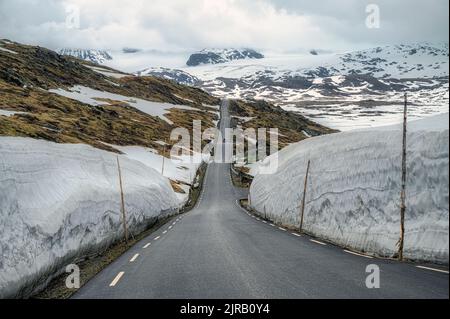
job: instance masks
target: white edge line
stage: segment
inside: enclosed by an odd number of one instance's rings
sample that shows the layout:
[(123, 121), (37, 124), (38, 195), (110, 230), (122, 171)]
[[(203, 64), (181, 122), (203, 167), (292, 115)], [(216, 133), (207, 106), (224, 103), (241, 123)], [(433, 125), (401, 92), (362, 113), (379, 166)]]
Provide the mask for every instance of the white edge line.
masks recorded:
[(134, 262), (139, 256), (139, 255), (137, 252), (130, 260), (130, 262)]
[(144, 249), (148, 248), (151, 244), (152, 243), (148, 243), (144, 246), (143, 247)]
[(113, 280), (110, 284), (109, 286), (112, 287), (114, 287), (118, 282), (124, 274), (123, 270), (122, 272), (119, 272), (118, 274)]
[(328, 244), (312, 239), (310, 239), (310, 241), (321, 245), (325, 245), (324, 246)]
[(371, 256), (366, 255), (357, 253), (349, 250), (345, 250), (344, 248), (344, 252), (358, 256), (367, 258), (372, 259), (374, 258)]
[(428, 270), (444, 273), (449, 274), (449, 271), (448, 271), (434, 268), (422, 266), (415, 266), (418, 268)]

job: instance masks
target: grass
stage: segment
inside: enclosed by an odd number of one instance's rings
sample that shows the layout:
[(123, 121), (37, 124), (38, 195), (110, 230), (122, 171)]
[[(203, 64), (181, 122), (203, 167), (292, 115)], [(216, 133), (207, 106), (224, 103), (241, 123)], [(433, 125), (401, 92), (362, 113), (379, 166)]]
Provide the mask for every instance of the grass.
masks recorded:
[[(0, 109), (27, 112), (8, 117), (0, 115), (0, 135), (28, 137), (47, 140), (59, 143), (85, 143), (97, 148), (115, 152), (119, 152), (106, 144), (121, 145), (135, 145), (153, 148), (161, 153), (162, 147), (157, 141), (164, 140), (169, 141), (170, 133), (174, 127), (182, 127), (192, 131), (192, 120), (201, 120), (204, 127), (213, 126), (213, 122), (217, 117), (205, 105), (217, 105), (221, 102), (216, 98), (199, 89), (180, 85), (172, 81), (151, 77), (140, 77), (128, 76), (118, 79), (105, 76), (85, 66), (86, 65), (96, 66), (119, 73), (118, 71), (74, 58), (59, 55), (52, 51), (38, 47), (4, 43), (2, 46), (19, 54), (11, 54), (0, 50)], [(76, 85), (81, 85), (126, 96), (158, 102), (187, 105), (197, 110), (188, 110), (174, 109), (166, 116), (175, 124), (171, 125), (161, 119), (142, 112), (123, 102), (104, 99), (97, 99), (109, 104), (100, 106), (92, 106), (48, 92), (48, 89), (61, 88), (68, 88)]]
[(239, 123), (235, 118), (234, 125), (241, 125), (243, 129), (252, 128), (256, 129), (265, 127), (268, 131), (271, 128), (278, 128), (279, 134), (279, 150), (288, 145), (302, 140), (308, 138), (308, 135), (313, 136), (334, 133), (336, 131), (320, 125), (307, 119), (301, 115), (285, 111), (278, 107), (264, 101), (250, 101), (232, 100), (230, 103), (230, 114), (234, 116), (253, 118), (246, 122)]

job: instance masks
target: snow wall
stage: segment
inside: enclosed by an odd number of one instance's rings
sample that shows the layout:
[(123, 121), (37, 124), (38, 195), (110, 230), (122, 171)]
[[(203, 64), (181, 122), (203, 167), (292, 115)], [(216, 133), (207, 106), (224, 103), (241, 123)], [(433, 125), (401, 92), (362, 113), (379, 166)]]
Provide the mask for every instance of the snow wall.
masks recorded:
[[(47, 277), (64, 267), (76, 258), (105, 248), (123, 236), (123, 228), (120, 210), (120, 192), (116, 154), (99, 150), (83, 144), (59, 144), (27, 138), (9, 137), (0, 137), (0, 298), (29, 296), (38, 287), (44, 285)], [(177, 213), (179, 202), (168, 180), (152, 169), (138, 162), (119, 155), (122, 173), (128, 225), (130, 232), (141, 232), (159, 218)]]
[[(279, 165), (277, 173), (270, 175), (258, 175), (258, 166), (253, 167), (251, 171), (255, 176), (250, 191), (251, 206), (263, 216), (288, 227), (299, 228), (300, 206), (303, 194), (305, 173), (308, 159), (312, 161), (307, 189), (304, 230), (313, 235), (340, 245), (370, 254), (388, 257), (396, 255), (400, 226), (400, 205), (402, 134), (401, 125), (386, 127), (341, 133), (311, 138), (289, 146), (279, 153)], [(448, 264), (449, 244), (449, 146), (448, 113), (426, 119), (412, 122), (408, 125), (407, 146), (407, 188), (404, 256), (410, 259)]]

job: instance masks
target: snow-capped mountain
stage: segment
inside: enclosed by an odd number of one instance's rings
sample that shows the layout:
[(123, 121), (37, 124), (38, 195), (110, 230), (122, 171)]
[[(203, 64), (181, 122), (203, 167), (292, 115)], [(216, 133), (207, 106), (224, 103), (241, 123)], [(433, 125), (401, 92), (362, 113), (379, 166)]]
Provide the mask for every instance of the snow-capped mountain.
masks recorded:
[(189, 66), (196, 66), (204, 64), (217, 64), (224, 63), (236, 60), (251, 59), (261, 59), (265, 57), (262, 54), (251, 49), (205, 49), (191, 55), (186, 63), (188, 67)]
[(422, 117), (426, 115), (448, 111), (448, 78), (449, 62), (448, 43), (434, 45), (421, 43), (417, 44), (387, 46), (352, 52), (336, 54), (325, 53), (318, 55), (308, 54), (267, 56), (258, 60), (238, 60), (218, 65), (204, 65), (183, 69), (202, 80), (197, 84), (215, 96), (250, 99), (266, 99), (290, 111), (299, 112), (324, 125), (343, 130), (397, 122), (401, 119), (402, 103), (404, 92), (408, 92), (410, 101), (416, 106), (411, 108), (411, 116)]
[(112, 56), (108, 52), (104, 50), (82, 49), (63, 48), (63, 49), (58, 50), (58, 53), (62, 55), (68, 55), (73, 56), (80, 59), (100, 64), (104, 63), (105, 61), (112, 60)]
[(192, 86), (197, 85), (201, 83), (200, 79), (184, 71), (176, 69), (172, 69), (160, 67), (152, 67), (136, 72), (135, 75), (140, 76), (153, 76), (166, 79), (172, 80), (181, 84)]

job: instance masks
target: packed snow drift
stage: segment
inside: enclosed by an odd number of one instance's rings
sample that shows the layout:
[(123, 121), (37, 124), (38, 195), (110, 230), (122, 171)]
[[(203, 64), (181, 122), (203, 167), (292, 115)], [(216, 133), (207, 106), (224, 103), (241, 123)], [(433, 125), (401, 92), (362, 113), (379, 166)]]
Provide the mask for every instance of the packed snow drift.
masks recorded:
[[(295, 228), (299, 226), (301, 204), (307, 161), (311, 159), (311, 167), (308, 181), (304, 222), (304, 230), (313, 235), (346, 247), (380, 256), (393, 256), (397, 251), (396, 244), (399, 238), (402, 132), (400, 124), (387, 127), (340, 133), (311, 138), (292, 145), (279, 152), (279, 170), (273, 175), (258, 174), (258, 166), (252, 167), (251, 173), (256, 175), (250, 190), (251, 206), (263, 216), (279, 223)], [(448, 113), (413, 122), (408, 125), (407, 146), (407, 188), (404, 256), (409, 259), (444, 263), (448, 264), (449, 250), (449, 130)]]
[[(38, 285), (45, 284), (41, 280), (67, 264), (75, 258), (105, 247), (123, 236), (117, 158), (116, 154), (100, 150), (81, 144), (60, 144), (27, 138), (9, 137), (0, 137), (0, 256), (0, 298), (15, 296), (28, 296)], [(124, 155), (119, 155), (122, 174), (128, 226), (130, 231), (135, 233), (143, 230), (158, 218), (176, 213), (180, 204), (167, 178), (162, 177), (159, 173), (140, 162), (130, 159)]]

